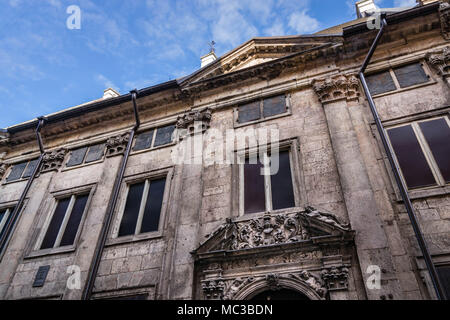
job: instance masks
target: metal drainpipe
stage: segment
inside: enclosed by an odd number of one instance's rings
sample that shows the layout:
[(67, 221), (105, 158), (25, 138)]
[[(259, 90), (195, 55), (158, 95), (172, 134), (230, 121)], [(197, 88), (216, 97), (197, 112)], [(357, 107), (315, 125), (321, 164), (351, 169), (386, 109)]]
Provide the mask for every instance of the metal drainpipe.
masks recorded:
[(40, 132), (43, 126), (45, 121), (44, 117), (38, 117), (38, 124), (35, 132), (40, 152), (40, 156), (37, 164), (33, 171), (19, 200), (15, 208), (11, 214), (11, 218), (5, 227), (5, 231), (0, 239), (0, 257), (2, 256), (3, 252), (6, 247), (9, 240), (9, 237), (14, 225), (18, 218), (20, 212), (21, 212), (25, 199), (41, 165), (43, 160), (44, 154), (45, 153)]
[(435, 267), (425, 241), (421, 230), (405, 184), (400, 175), (400, 170), (395, 161), (394, 162), (393, 151), (387, 141), (387, 136), (380, 119), (373, 99), (367, 84), (364, 73), (375, 51), (387, 25), (385, 14), (382, 17), (382, 25), (369, 51), (359, 72), (359, 76), (372, 113), (381, 139), (390, 164), (393, 172), (410, 220), (416, 237), (423, 256), (435, 290), (438, 300), (445, 300), (446, 298)]
[(140, 126), (140, 122), (136, 100), (138, 92), (135, 88), (134, 90), (130, 91), (133, 104), (135, 119), (135, 124), (132, 130), (131, 130), (129, 139), (125, 153), (117, 176), (114, 184), (112, 196), (109, 203), (105, 219), (101, 230), (100, 239), (96, 247), (93, 264), (91, 266), (88, 276), (86, 285), (82, 296), (82, 300), (89, 300), (91, 297), (93, 288), (103, 252), (110, 228), (113, 215), (116, 207), (117, 199), (119, 195), (120, 188), (123, 178), (134, 138), (136, 132)]

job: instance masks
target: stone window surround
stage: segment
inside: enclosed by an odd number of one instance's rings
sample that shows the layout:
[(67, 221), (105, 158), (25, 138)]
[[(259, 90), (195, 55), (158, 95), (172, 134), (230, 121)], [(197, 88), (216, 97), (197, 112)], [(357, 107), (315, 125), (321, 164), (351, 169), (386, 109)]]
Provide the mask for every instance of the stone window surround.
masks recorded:
[[(24, 259), (34, 258), (39, 257), (58, 254), (74, 252), (77, 248), (80, 236), (83, 230), (85, 220), (89, 212), (91, 202), (96, 190), (97, 184), (89, 184), (86, 185), (64, 190), (54, 192), (50, 192), (50, 199), (41, 209), (36, 218), (38, 222), (38, 226), (34, 232), (29, 247), (26, 251)], [(73, 244), (69, 246), (57, 247), (58, 248), (41, 249), (39, 248), (42, 242), (54, 213), (59, 200), (73, 195), (85, 194), (89, 192), (89, 195), (77, 233)]]
[[(413, 129), (422, 151), (437, 183), (437, 187), (441, 187), (450, 186), (450, 184), (446, 183), (435, 160), (431, 150), (418, 124), (418, 123), (422, 122), (435, 120), (440, 119), (445, 119), (450, 129), (450, 120), (448, 116), (442, 115), (444, 116), (429, 117), (415, 121), (408, 122), (400, 124), (390, 126), (385, 128), (386, 131), (390, 129), (410, 125)], [(400, 167), (393, 147), (390, 140), (389, 135), (387, 135), (387, 140), (391, 147), (394, 152), (394, 157), (397, 164)], [(409, 192), (420, 189), (424, 190), (425, 189), (436, 188), (435, 184), (434, 186), (422, 187), (411, 189), (410, 188)], [(403, 174), (401, 169), (400, 174), (403, 180), (405, 181)]]
[[(4, 164), (8, 166), (3, 177), (3, 181), (4, 180), (1, 184), (2, 185), (6, 185), (27, 181), (31, 178), (30, 177), (17, 179), (12, 181), (7, 181), (7, 179), (12, 170), (13, 166), (17, 165), (24, 162), (30, 162), (37, 159), (39, 157), (39, 153), (33, 157), (32, 155), (28, 155), (22, 159), (22, 157), (13, 162), (4, 162)], [(36, 175), (36, 177), (38, 177), (40, 173), (40, 171), (38, 171)], [(25, 168), (24, 171), (26, 170)]]
[[(158, 129), (167, 126), (174, 125), (176, 124), (173, 120), (171, 121), (167, 121), (162, 124), (147, 126), (144, 128), (141, 127), (136, 134), (131, 148), (130, 156), (134, 155), (148, 152), (153, 151), (164, 148), (170, 147), (176, 145), (178, 141), (178, 136), (176, 133), (176, 127), (174, 131), (175, 135), (175, 139), (171, 142), (170, 143), (158, 146), (140, 150), (133, 150), (133, 149), (135, 145), (137, 136), (142, 133), (149, 132), (147, 131)], [(154, 143), (156, 138), (156, 130), (153, 135), (152, 142), (152, 147)]]
[[(305, 204), (306, 195), (304, 191), (301, 187), (303, 179), (302, 171), (300, 167), (300, 155), (298, 154), (299, 146), (298, 138), (289, 138), (279, 142), (280, 151), (289, 151), (290, 159), (292, 183), (294, 194), (294, 199), (296, 206), (293, 208), (287, 208), (276, 210), (267, 210), (267, 206), (270, 204), (269, 209), (271, 206), (270, 191), (268, 196), (266, 196), (266, 210), (263, 212), (245, 214), (244, 209), (244, 189), (242, 188), (244, 176), (244, 158), (250, 154), (256, 153), (259, 149), (254, 147), (249, 149), (248, 148), (235, 151), (235, 160), (236, 165), (233, 165), (234, 169), (233, 168), (234, 173), (237, 178), (238, 184), (231, 187), (236, 189), (235, 193), (237, 196), (234, 201), (233, 207), (238, 208), (239, 218), (245, 219), (249, 217), (255, 217), (266, 214), (276, 214), (288, 212), (295, 209), (302, 208)], [(265, 179), (266, 190), (267, 192), (267, 185), (270, 184), (270, 178), (268, 175)], [(270, 145), (266, 145), (267, 149), (270, 150)], [(240, 158), (241, 163), (237, 161)]]
[[(111, 230), (105, 246), (109, 246), (135, 242), (159, 238), (163, 236), (163, 231), (169, 205), (169, 200), (171, 196), (171, 184), (174, 166), (158, 169), (143, 173), (128, 176), (123, 179), (117, 206), (115, 211)], [(163, 178), (161, 177), (166, 177), (166, 182), (160, 216), (158, 231), (120, 237), (118, 237), (118, 233), (125, 208), (128, 192), (129, 185), (151, 179)]]
[[(101, 159), (92, 162), (86, 163), (85, 164), (85, 160), (89, 152), (90, 148), (91, 147), (99, 144), (106, 143), (106, 141), (102, 140), (101, 141), (94, 143), (84, 144), (86, 145), (78, 147), (70, 149), (69, 149), (66, 155), (62, 170), (60, 171), (63, 172), (81, 168), (82, 167), (84, 167), (97, 164), (104, 162), (106, 157), (107, 149), (106, 144), (104, 147), (104, 153)], [(72, 151), (79, 149), (84, 147), (88, 148), (85, 155), (82, 163), (78, 165), (68, 167), (67, 164), (72, 154)]]
[[(233, 122), (234, 128), (238, 128), (267, 121), (275, 119), (292, 115), (291, 93), (284, 92), (286, 93), (281, 92), (276, 94), (270, 93), (261, 94), (255, 98), (254, 97), (250, 99), (248, 98), (243, 101), (240, 101), (239, 104), (233, 107)], [(280, 114), (274, 115), (273, 116), (265, 117), (261, 114), (261, 118), (259, 119), (243, 123), (238, 123), (239, 111), (239, 105), (240, 105), (254, 101), (261, 101), (268, 98), (274, 97), (280, 95), (285, 94), (286, 111)]]
[[(94, 300), (99, 300), (111, 298), (117, 298), (138, 295), (148, 294), (148, 300), (155, 300), (156, 292), (156, 285), (148, 285), (146, 286), (142, 286), (132, 287), (121, 289), (98, 291), (94, 292), (91, 299)], [(152, 289), (154, 291), (153, 296), (151, 293)]]
[[(417, 255), (415, 259), (420, 276), (427, 289), (431, 297), (429, 298), (436, 300), (435, 290), (430, 277), (424, 260), (422, 255)], [(439, 254), (432, 254), (432, 258), (433, 262), (436, 267), (443, 266), (450, 266), (450, 252), (443, 252)]]
[[(450, 120), (450, 107), (444, 107), (444, 108), (427, 112), (415, 114), (400, 118), (392, 119), (393, 120), (383, 121), (383, 126), (385, 129), (408, 124), (409, 123), (423, 120), (443, 117), (447, 116), (447, 119)], [(450, 184), (440, 185), (409, 190), (408, 191), (409, 195), (412, 200), (435, 196), (438, 196), (450, 194)], [(375, 123), (371, 121), (370, 125), (373, 133), (376, 138), (377, 142), (382, 153), (383, 158), (388, 174), (390, 181), (395, 193), (396, 201), (401, 202), (403, 201), (394, 176), (390, 168), (390, 164), (385, 154), (383, 146), (375, 127)], [(394, 153), (394, 159), (398, 165), (396, 158)], [(389, 137), (387, 142), (390, 144)], [(400, 171), (402, 179), (403, 179), (402, 173)]]

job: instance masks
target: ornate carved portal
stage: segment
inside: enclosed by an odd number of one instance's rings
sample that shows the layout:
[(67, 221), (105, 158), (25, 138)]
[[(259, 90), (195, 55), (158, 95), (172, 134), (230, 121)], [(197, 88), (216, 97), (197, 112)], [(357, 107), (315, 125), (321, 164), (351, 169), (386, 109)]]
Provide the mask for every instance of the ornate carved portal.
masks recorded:
[(304, 211), (273, 215), (265, 215), (258, 218), (240, 221), (227, 220), (225, 224), (218, 228), (193, 254), (196, 261), (196, 275), (199, 282), (197, 293), (198, 298), (224, 300), (239, 299), (249, 299), (264, 291), (274, 291), (288, 289), (299, 292), (310, 299), (328, 299), (329, 292), (347, 290), (354, 234), (348, 225), (341, 222), (332, 214), (320, 212), (308, 206)]

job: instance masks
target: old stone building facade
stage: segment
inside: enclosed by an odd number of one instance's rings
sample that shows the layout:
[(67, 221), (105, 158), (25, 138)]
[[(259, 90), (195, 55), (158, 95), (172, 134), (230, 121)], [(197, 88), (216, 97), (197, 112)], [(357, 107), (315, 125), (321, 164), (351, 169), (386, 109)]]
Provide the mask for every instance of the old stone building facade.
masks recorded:
[[(366, 16), (313, 35), (254, 38), (218, 59), (207, 57), (213, 61), (187, 77), (137, 91), (136, 102), (140, 124), (136, 124), (132, 94), (120, 95), (109, 89), (102, 99), (46, 116), (42, 121), (43, 159), (35, 134), (39, 119), (20, 124), (0, 131), (0, 231), (6, 232), (0, 258), (0, 299), (83, 299), (91, 277), (93, 284), (89, 299), (123, 298), (146, 299), (248, 299), (278, 292), (308, 299), (435, 299), (435, 294), (357, 74), (378, 30), (368, 28)], [(387, 14), (388, 27), (366, 72), (369, 86), (405, 181), (427, 244), (444, 286), (450, 287), (450, 236), (449, 73), (450, 5), (445, 1), (420, 1), (416, 7)], [(267, 177), (256, 172), (265, 164), (250, 164), (247, 159), (254, 150), (239, 146), (237, 141), (224, 145), (226, 131), (242, 138), (251, 129), (275, 129), (279, 135), (279, 172)], [(186, 153), (195, 137), (205, 138), (204, 149), (216, 155), (223, 151), (229, 162), (196, 162), (203, 155)], [(36, 167), (37, 173), (19, 211), (15, 209)], [(115, 198), (115, 187), (127, 149), (131, 148)], [(184, 162), (174, 162), (174, 152), (185, 151)], [(378, 288), (373, 276), (382, 278)]]

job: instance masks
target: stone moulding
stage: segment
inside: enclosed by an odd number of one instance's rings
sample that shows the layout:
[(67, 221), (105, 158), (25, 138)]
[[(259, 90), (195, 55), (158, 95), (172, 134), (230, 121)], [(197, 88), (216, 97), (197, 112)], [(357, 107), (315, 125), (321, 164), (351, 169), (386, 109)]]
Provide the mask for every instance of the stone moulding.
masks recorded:
[(348, 278), (349, 270), (347, 266), (333, 266), (328, 268), (324, 268), (321, 272), (321, 277), (326, 284), (329, 291), (343, 290), (348, 288)]
[(348, 101), (355, 100), (359, 98), (360, 94), (359, 85), (359, 81), (355, 75), (337, 75), (329, 78), (317, 80), (313, 80), (313, 88), (318, 96), (321, 103), (328, 103), (344, 99)]
[(177, 118), (176, 127), (178, 131), (178, 134), (181, 139), (189, 135), (196, 133), (202, 133), (206, 131), (210, 127), (210, 123), (212, 116), (212, 110), (208, 108), (201, 110), (189, 111), (182, 115)]
[(0, 164), (0, 180), (2, 180), (4, 175), (6, 172), (6, 165), (1, 163)]
[(440, 7), (439, 14), (441, 25), (441, 31), (443, 36), (446, 40), (450, 40), (450, 4), (446, 2), (442, 3), (441, 3)]
[(426, 57), (430, 65), (437, 70), (438, 74), (442, 76), (444, 79), (450, 76), (450, 46), (448, 46), (446, 47), (440, 51), (432, 52), (428, 53)]
[(67, 149), (63, 148), (50, 152), (46, 153), (43, 158), (43, 162), (41, 172), (57, 171), (62, 165), (64, 161), (65, 156), (67, 152)]
[(126, 133), (112, 137), (109, 138), (106, 142), (107, 151), (106, 153), (106, 157), (111, 157), (123, 154), (125, 152), (127, 145), (129, 141), (130, 135), (129, 133)]

